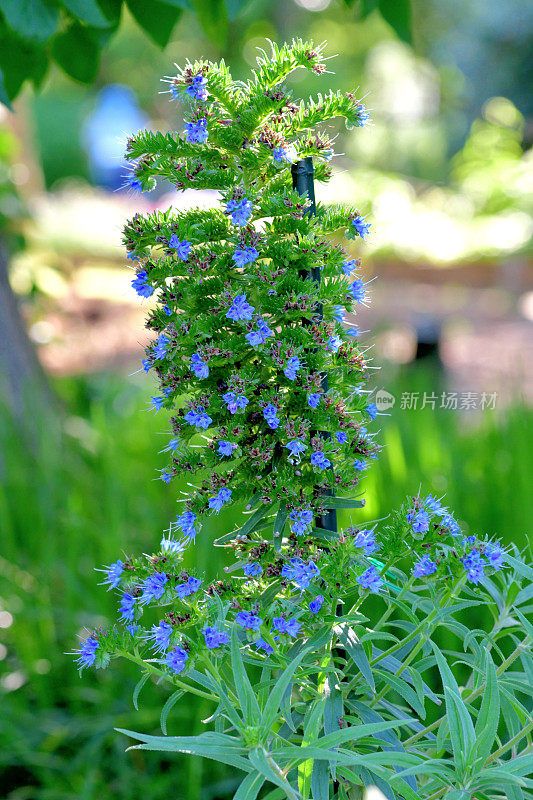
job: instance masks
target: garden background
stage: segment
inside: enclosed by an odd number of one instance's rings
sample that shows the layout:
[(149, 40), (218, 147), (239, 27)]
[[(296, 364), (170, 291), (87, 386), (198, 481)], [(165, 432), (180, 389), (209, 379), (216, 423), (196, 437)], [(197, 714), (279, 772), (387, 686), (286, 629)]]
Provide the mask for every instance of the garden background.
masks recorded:
[[(267, 37), (279, 42), (297, 35), (329, 43), (329, 52), (339, 54), (322, 86), (360, 91), (375, 120), (371, 128), (339, 130), (331, 189), (317, 188), (318, 199), (355, 201), (374, 227), (364, 249), (364, 273), (371, 279), (372, 306), (356, 316), (375, 359), (383, 453), (366, 477), (366, 506), (351, 517), (360, 522), (381, 518), (417, 489), (445, 496), (464, 528), (526, 547), (533, 514), (533, 337), (533, 274), (531, 268), (533, 172), (533, 109), (531, 100), (533, 8), (524, 0), (495, 4), (474, 0), (416, 0), (410, 25), (407, 3), (328, 0), (251, 0), (247, 2), (158, 2), (157, 13), (143, 16), (143, 4), (129, 1), (114, 29), (83, 48), (98, 19), (86, 15), (118, 3), (65, 2), (63, 7), (82, 9), (76, 41), (71, 18), (62, 10), (48, 44), (41, 25), (32, 31), (27, 13), (20, 23), (7, 0), (0, 0), (1, 67), (8, 96), (15, 96), (17, 80), (2, 61), (6, 40), (19, 42), (20, 59), (40, 50), (52, 57), (40, 87), (23, 86), (10, 111), (0, 106), (0, 260), (9, 264), (9, 283), (18, 299), (26, 331), (8, 326), (9, 290), (1, 288), (0, 549), (0, 796), (14, 800), (91, 799), (220, 800), (231, 796), (240, 778), (209, 761), (125, 750), (126, 740), (113, 733), (113, 726), (156, 732), (163, 695), (156, 686), (145, 687), (135, 724), (131, 696), (137, 675), (125, 665), (80, 680), (69, 652), (84, 628), (107, 623), (115, 600), (97, 584), (93, 567), (115, 560), (119, 552), (151, 550), (176, 512), (175, 491), (158, 480), (158, 441), (168, 428), (164, 416), (147, 411), (152, 379), (137, 372), (146, 335), (142, 320), (146, 311), (131, 288), (119, 231), (134, 210), (214, 202), (210, 195), (177, 194), (169, 185), (141, 197), (123, 191), (122, 141), (141, 127), (180, 128), (182, 109), (163, 94), (159, 79), (188, 58), (226, 58), (236, 78), (245, 74)], [(190, 697), (172, 710), (169, 733), (199, 733), (206, 708)], [(211, 539), (229, 524), (223, 512), (197, 543), (194, 556), (210, 578), (223, 568), (223, 553), (215, 563)], [(308, 93), (305, 78), (294, 82), (295, 97)], [(63, 69), (86, 82), (74, 82)]]

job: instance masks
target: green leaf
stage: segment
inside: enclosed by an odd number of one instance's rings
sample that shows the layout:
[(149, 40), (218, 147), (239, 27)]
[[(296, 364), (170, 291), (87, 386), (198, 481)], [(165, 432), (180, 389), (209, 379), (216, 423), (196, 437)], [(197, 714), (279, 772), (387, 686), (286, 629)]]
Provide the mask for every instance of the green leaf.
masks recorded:
[(377, 676), (392, 690), (398, 693), (414, 710), (422, 719), (425, 719), (426, 713), (424, 705), (420, 701), (417, 694), (409, 684), (402, 678), (396, 675), (377, 668), (375, 668), (374, 673)]
[(465, 704), (460, 695), (459, 688), (451, 670), (445, 658), (437, 646), (431, 641), (444, 689), (447, 716), (453, 752), (458, 769), (463, 776), (471, 765), (473, 757), (476, 736), (471, 717)]
[(277, 513), (273, 529), (273, 537), (274, 549), (278, 552), (281, 550), (283, 533), (286, 525), (287, 518), (289, 514), (288, 508), (281, 502)]
[(273, 764), (271, 758), (267, 757), (265, 750), (261, 747), (255, 747), (250, 752), (248, 757), (255, 768), (269, 781), (287, 792), (287, 797), (292, 798), (299, 797), (298, 793), (283, 776), (281, 771), (275, 762)]
[(184, 695), (184, 690), (179, 689), (172, 693), (166, 701), (162, 709), (160, 717), (160, 726), (162, 731), (164, 735), (167, 735), (167, 731), (166, 722), (169, 714), (171, 710), (178, 700)]
[(265, 734), (269, 732), (271, 727), (275, 720), (283, 698), (286, 689), (306, 653), (305, 650), (290, 662), (278, 679), (268, 699), (263, 712), (260, 724), (262, 730)]
[(0, 69), (2, 70), (4, 90), (9, 100), (14, 100), (25, 80), (29, 79), (37, 86), (41, 83), (47, 71), (48, 61), (45, 52), (39, 47), (28, 42), (23, 41), (11, 35), (7, 29), (3, 28), (0, 21)]
[(273, 504), (266, 505), (261, 505), (257, 511), (250, 515), (246, 523), (241, 528), (215, 540), (215, 544), (218, 545), (224, 544), (231, 541), (237, 537), (247, 536), (249, 533), (253, 532), (263, 519), (271, 510)]
[(259, 723), (260, 711), (256, 696), (249, 680), (240, 650), (237, 626), (234, 625), (232, 629), (231, 642), (231, 661), (234, 681), (241, 708), (243, 712), (245, 720), (248, 725), (253, 725)]
[(200, 23), (208, 38), (220, 46), (225, 45), (227, 39), (228, 25), (228, 15), (225, 0), (210, 0), (210, 2), (205, 2), (205, 0), (192, 0), (194, 9), (198, 17)]
[(410, 0), (379, 0), (379, 9), (384, 19), (394, 30), (399, 37), (408, 44), (412, 44), (411, 15), (411, 5)]
[(13, 110), (8, 96), (5, 88), (3, 72), (0, 68), (0, 103), (6, 106), (9, 110)]
[(104, 14), (97, 0), (62, 0), (63, 6), (81, 21), (92, 27), (108, 27), (113, 24), (110, 19)]
[(324, 704), (324, 733), (333, 733), (339, 730), (340, 726), (339, 721), (342, 717), (344, 713), (344, 705), (342, 699), (342, 695), (335, 684), (334, 676), (328, 675), (324, 688), (324, 694), (326, 701)]
[(335, 627), (334, 631), (337, 636), (365, 679), (372, 690), (375, 691), (375, 683), (371, 667), (368, 658), (364, 649), (353, 629), (344, 623)]
[(100, 47), (94, 32), (79, 23), (73, 23), (67, 30), (54, 38), (52, 48), (52, 54), (54, 59), (58, 64), (69, 76), (83, 83), (89, 83), (93, 81), (98, 70), (100, 54)]
[(360, 508), (364, 506), (364, 501), (350, 498), (329, 497), (323, 501), (323, 504), (326, 509), (347, 509)]
[(529, 581), (533, 581), (533, 568), (527, 565), (520, 560), (513, 557), (506, 553), (505, 555), (504, 553), (505, 561), (509, 564), (523, 577)]
[(225, 710), (228, 718), (237, 729), (243, 728), (243, 722), (237, 711), (233, 706), (227, 694), (223, 688), (212, 676), (198, 672), (197, 670), (190, 670), (188, 674), (189, 678), (210, 690), (213, 694), (219, 698), (221, 704)]
[(54, 33), (58, 25), (59, 15), (57, 8), (45, 0), (0, 0), (0, 10), (3, 14), (8, 27), (22, 38), (36, 42), (44, 42)]
[(135, 710), (139, 711), (138, 706), (138, 700), (140, 692), (150, 676), (150, 673), (145, 673), (138, 682), (135, 687), (133, 693), (132, 700)]
[(325, 761), (317, 760), (313, 762), (311, 777), (311, 791), (313, 800), (329, 800), (329, 787), (330, 783), (329, 770), (329, 766)]
[(144, 0), (126, 0), (126, 3), (134, 18), (139, 25), (160, 48), (164, 49), (170, 40), (174, 26), (182, 14), (182, 9), (158, 0), (152, 0), (148, 3)]
[(500, 697), (496, 670), (490, 654), (486, 650), (485, 662), (486, 686), (475, 727), (476, 742), (475, 746), (477, 770), (481, 770), (492, 750), (497, 733), (500, 716)]
[(233, 798), (233, 800), (255, 800), (265, 781), (265, 776), (258, 772), (250, 772), (243, 780)]
[(117, 731), (141, 742), (141, 744), (133, 745), (131, 749), (171, 752), (176, 752), (197, 755), (227, 764), (247, 772), (252, 771), (249, 762), (245, 757), (246, 751), (241, 742), (227, 735), (213, 732), (203, 733), (197, 736), (179, 737), (155, 736), (133, 732), (125, 729), (116, 728)]

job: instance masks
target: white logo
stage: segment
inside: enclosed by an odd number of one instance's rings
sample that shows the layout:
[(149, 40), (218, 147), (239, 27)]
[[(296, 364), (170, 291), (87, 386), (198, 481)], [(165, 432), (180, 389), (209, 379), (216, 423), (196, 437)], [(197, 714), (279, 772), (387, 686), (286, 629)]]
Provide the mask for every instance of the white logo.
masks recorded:
[(380, 389), (376, 394), (375, 402), (377, 407), (380, 412), (385, 411), (393, 407), (395, 403), (396, 399), (395, 397), (384, 389)]

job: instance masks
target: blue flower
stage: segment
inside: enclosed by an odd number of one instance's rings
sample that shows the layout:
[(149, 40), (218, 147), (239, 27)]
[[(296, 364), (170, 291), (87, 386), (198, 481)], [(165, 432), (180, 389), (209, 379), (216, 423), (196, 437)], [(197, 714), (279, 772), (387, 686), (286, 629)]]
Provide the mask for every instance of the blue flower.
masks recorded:
[(366, 411), (372, 420), (375, 420), (377, 416), (378, 412), (378, 411), (377, 407), (375, 403), (371, 403), (366, 406)]
[(248, 563), (243, 566), (243, 571), (246, 577), (256, 577), (262, 574), (263, 570), (260, 564), (256, 563)]
[(202, 582), (200, 579), (190, 576), (185, 583), (179, 584), (175, 587), (176, 594), (181, 600), (197, 592)]
[(168, 305), (166, 303), (163, 307), (163, 310), (166, 316), (170, 316), (172, 315), (172, 311)]
[(179, 438), (173, 438), (171, 439), (170, 439), (167, 445), (161, 452), (172, 452), (176, 450), (179, 446), (180, 442)]
[(424, 505), (432, 511), (437, 512), (441, 510), (442, 506), (440, 501), (435, 498), (430, 494), (426, 498), (424, 501)]
[(161, 480), (167, 484), (169, 484), (172, 478), (172, 474), (165, 470), (164, 469), (161, 473)]
[(318, 594), (309, 604), (309, 608), (311, 613), (315, 614), (319, 613), (324, 601), (324, 596)]
[(227, 405), (228, 411), (232, 414), (238, 413), (236, 411), (242, 410), (246, 407), (249, 401), (244, 395), (237, 395), (233, 392), (227, 392), (221, 397)]
[(131, 281), (132, 288), (133, 287), (139, 296), (147, 298), (151, 296), (154, 292), (154, 288), (147, 283), (148, 274), (147, 274), (146, 270), (142, 270), (137, 273), (136, 278)]
[(230, 442), (223, 440), (218, 441), (218, 453), (223, 456), (231, 456), (234, 449), (238, 446)]
[(236, 615), (235, 622), (241, 627), (252, 630), (258, 631), (263, 621), (260, 617), (249, 612), (245, 611), (241, 611)]
[(355, 259), (351, 259), (343, 263), (342, 268), (344, 274), (349, 275), (359, 266), (359, 262)]
[(330, 337), (328, 341), (328, 350), (334, 353), (337, 353), (339, 349), (342, 344), (342, 340), (339, 336), (335, 335)]
[(165, 552), (172, 553), (180, 553), (184, 551), (185, 547), (184, 543), (177, 541), (171, 538), (167, 538), (163, 537), (160, 543), (161, 550)]
[(358, 471), (362, 471), (366, 469), (368, 465), (364, 461), (360, 459), (356, 459), (353, 463), (354, 468)]
[(314, 451), (311, 456), (311, 464), (321, 470), (327, 469), (331, 467), (331, 461), (326, 457), (322, 451)]
[(363, 304), (366, 298), (365, 291), (365, 284), (361, 278), (357, 278), (349, 285), (349, 291), (353, 298), (356, 303)]
[(139, 600), (139, 604), (144, 604), (161, 599), (165, 592), (165, 586), (168, 580), (168, 574), (156, 572), (146, 578), (142, 585), (143, 592)]
[(153, 355), (158, 361), (166, 357), (168, 349), (170, 342), (169, 338), (162, 333), (157, 342), (154, 346), (152, 350)]
[(196, 533), (194, 525), (196, 519), (196, 515), (192, 511), (188, 510), (181, 515), (177, 515), (176, 524), (183, 533), (187, 537), (194, 539)]
[(73, 654), (78, 656), (75, 660), (80, 670), (94, 665), (96, 658), (96, 651), (100, 645), (97, 639), (93, 636), (89, 636), (81, 645), (79, 649), (73, 651)]
[(416, 533), (426, 533), (429, 529), (429, 519), (427, 514), (424, 510), (420, 510), (413, 516), (412, 523), (413, 531)]
[(240, 200), (231, 200), (227, 203), (226, 212), (231, 215), (232, 221), (235, 225), (245, 226), (252, 213), (253, 203), (245, 197)]
[(351, 221), (355, 231), (360, 237), (364, 239), (368, 232), (371, 226), (370, 223), (365, 223), (365, 219), (361, 214), (357, 214)]
[(490, 543), (486, 545), (484, 554), (490, 566), (498, 571), (503, 565), (504, 561), (504, 552), (500, 545), (496, 543)]
[(479, 552), (479, 551), (474, 550), (467, 556), (465, 556), (462, 560), (463, 565), (467, 573), (467, 577), (472, 583), (477, 584), (484, 578), (484, 570), (486, 563)]
[(118, 559), (117, 561), (112, 564), (103, 568), (106, 573), (106, 576), (102, 584), (108, 584), (109, 588), (115, 589), (118, 588), (123, 573), (124, 567), (122, 560)]
[(460, 528), (457, 522), (451, 513), (447, 512), (442, 518), (441, 523), (443, 527), (448, 529), (452, 536), (457, 536), (461, 533)]
[(302, 590), (308, 588), (311, 582), (320, 575), (320, 570), (313, 561), (305, 562), (301, 559), (297, 557), (292, 557), (289, 562), (282, 567), (282, 576), (296, 583)]
[(284, 447), (290, 451), (291, 457), (289, 457), (289, 463), (299, 463), (301, 459), (299, 458), (300, 454), (306, 450), (307, 446), (298, 439), (294, 439), (296, 440), (289, 441)]
[(185, 93), (195, 99), (202, 101), (207, 100), (208, 94), (206, 86), (207, 86), (207, 80), (203, 75), (197, 74), (193, 79), (192, 83), (186, 88)]
[(246, 301), (246, 294), (236, 295), (232, 303), (232, 304), (226, 314), (226, 317), (235, 321), (244, 320), (251, 320), (254, 312), (255, 308)]
[(135, 597), (128, 592), (124, 592), (121, 598), (119, 606), (119, 610), (122, 620), (132, 622), (134, 619), (134, 615)]
[(297, 636), (301, 625), (296, 619), (292, 618), (286, 619), (282, 616), (273, 618), (273, 628), (283, 634), (286, 634), (294, 638)]
[(260, 318), (257, 321), (258, 330), (249, 332), (245, 337), (252, 347), (256, 347), (264, 343), (269, 336), (273, 335), (273, 331), (269, 327), (265, 321)]
[(363, 574), (356, 579), (363, 589), (367, 589), (373, 593), (378, 593), (382, 587), (383, 583), (380, 574), (374, 566), (370, 566)]
[(244, 268), (247, 264), (252, 263), (258, 258), (259, 254), (258, 250), (255, 248), (250, 246), (245, 248), (240, 248), (235, 251), (231, 259), (236, 263), (238, 268)]
[(190, 143), (203, 143), (208, 139), (207, 120), (206, 118), (202, 118), (195, 121), (186, 122), (184, 126), (186, 131), (186, 140)]
[(334, 319), (341, 325), (344, 320), (346, 311), (344, 307), (341, 305), (335, 305), (334, 308)]
[(187, 261), (191, 249), (191, 245), (187, 240), (180, 241), (178, 236), (174, 233), (169, 240), (169, 247), (176, 249), (178, 258), (184, 261)]
[(161, 409), (163, 405), (164, 401), (165, 398), (160, 396), (152, 396), (151, 398), (151, 402), (153, 407), (157, 411)]
[(229, 502), (231, 498), (232, 492), (230, 489), (225, 488), (221, 488), (216, 496), (209, 498), (209, 508), (213, 509), (213, 513), (219, 513), (225, 503)]
[(207, 364), (198, 353), (193, 353), (190, 360), (191, 364), (191, 369), (196, 376), (201, 379), (209, 377), (209, 368)]
[(362, 128), (369, 121), (370, 115), (368, 111), (362, 103), (358, 103), (358, 118), (359, 124)]
[(318, 393), (311, 393), (310, 395), (309, 393), (307, 400), (309, 408), (310, 407), (314, 409), (315, 409), (319, 406), (321, 398), (321, 395)]
[(194, 426), (203, 429), (207, 429), (213, 422), (212, 418), (207, 415), (204, 410), (204, 406), (198, 406), (196, 411), (192, 409), (184, 416), (185, 421)]
[(431, 559), (428, 555), (424, 555), (414, 566), (412, 572), (414, 577), (418, 578), (428, 576), (436, 572), (437, 570), (437, 564), (431, 560)]
[(364, 548), (366, 553), (369, 554), (375, 551), (377, 547), (375, 538), (375, 534), (373, 530), (361, 530), (356, 533), (354, 540), (354, 546), (360, 548)]
[(291, 531), (297, 535), (304, 535), (309, 530), (312, 525), (313, 519), (313, 512), (309, 509), (302, 509), (296, 510), (296, 509), (290, 512), (290, 518), (294, 523), (291, 527)]
[(152, 366), (152, 362), (147, 358), (143, 358), (141, 363), (142, 363), (143, 370), (147, 373), (148, 373)]
[(206, 626), (202, 632), (204, 636), (207, 649), (216, 649), (222, 646), (229, 644), (229, 635), (224, 631), (219, 631), (214, 627), (210, 626)]
[(280, 419), (277, 415), (279, 410), (273, 404), (269, 404), (263, 409), (263, 414), (264, 418), (271, 429), (277, 429), (280, 423)]
[(276, 163), (284, 163), (282, 162), (293, 163), (297, 158), (297, 153), (296, 149), (293, 144), (285, 144), (277, 147), (273, 149), (273, 158)]
[(269, 644), (260, 636), (254, 643), (255, 647), (259, 650), (264, 650), (267, 655), (273, 654), (273, 647)]
[(147, 639), (153, 642), (152, 648), (157, 652), (165, 652), (169, 647), (170, 639), (173, 629), (171, 625), (163, 620), (156, 625), (153, 625), (151, 629), (151, 634), (147, 636)]
[(348, 437), (345, 431), (338, 431), (334, 434), (339, 444), (345, 444), (347, 441)]
[(354, 338), (358, 336), (359, 332), (357, 328), (358, 327), (352, 327), (344, 330), (345, 334), (349, 336)]
[(181, 673), (185, 667), (185, 663), (188, 659), (188, 654), (182, 647), (176, 647), (167, 653), (165, 658), (165, 662), (168, 668), (173, 672), (177, 674)]
[(291, 380), (295, 380), (297, 372), (301, 369), (301, 363), (298, 357), (295, 356), (288, 359), (286, 367), (284, 370), (284, 373), (287, 378)]

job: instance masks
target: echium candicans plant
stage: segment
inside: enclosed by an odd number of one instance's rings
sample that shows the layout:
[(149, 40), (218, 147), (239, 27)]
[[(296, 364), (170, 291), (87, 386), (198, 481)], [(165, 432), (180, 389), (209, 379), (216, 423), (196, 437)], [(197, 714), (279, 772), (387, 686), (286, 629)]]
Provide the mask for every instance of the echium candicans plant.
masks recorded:
[[(344, 319), (368, 298), (356, 249), (370, 227), (358, 208), (316, 205), (293, 189), (293, 164), (312, 161), (317, 182), (329, 181), (333, 143), (321, 126), (338, 116), (350, 127), (364, 126), (369, 114), (353, 93), (327, 91), (308, 101), (295, 100), (284, 82), (291, 72), (302, 68), (328, 82), (323, 46), (297, 40), (262, 55), (248, 82), (234, 82), (224, 63), (190, 62), (168, 81), (171, 99), (186, 105), (184, 133), (143, 132), (128, 140), (129, 184), (145, 192), (162, 178), (180, 188), (217, 190), (215, 208), (138, 214), (126, 225), (124, 241), (135, 271), (132, 287), (151, 304), (146, 325), (154, 335), (141, 364), (156, 375), (160, 389), (151, 401), (157, 411), (169, 411), (168, 463), (162, 465), (161, 478), (169, 484), (186, 474), (190, 490), (155, 553), (124, 558), (104, 568), (104, 584), (117, 595), (118, 620), (109, 630), (92, 630), (76, 652), (79, 667), (104, 667), (117, 656), (135, 662), (142, 672), (134, 700), (145, 682), (154, 678), (170, 688), (161, 716), (162, 736), (127, 731), (140, 748), (198, 754), (227, 764), (244, 774), (234, 799), (344, 800), (362, 797), (366, 786), (376, 784), (388, 799), (531, 798), (531, 675), (530, 570), (516, 550), (465, 532), (440, 497), (416, 495), (380, 524), (334, 527), (335, 512), (362, 507), (358, 480), (379, 452), (370, 426), (377, 413), (367, 381), (371, 370), (356, 328)], [(235, 527), (221, 531), (215, 545), (233, 549), (235, 564), (214, 582), (183, 566), (183, 554), (222, 509), (234, 508)], [(166, 736), (167, 716), (187, 692), (212, 701), (212, 714), (200, 736)], [(339, 244), (342, 233), (354, 244)]]

